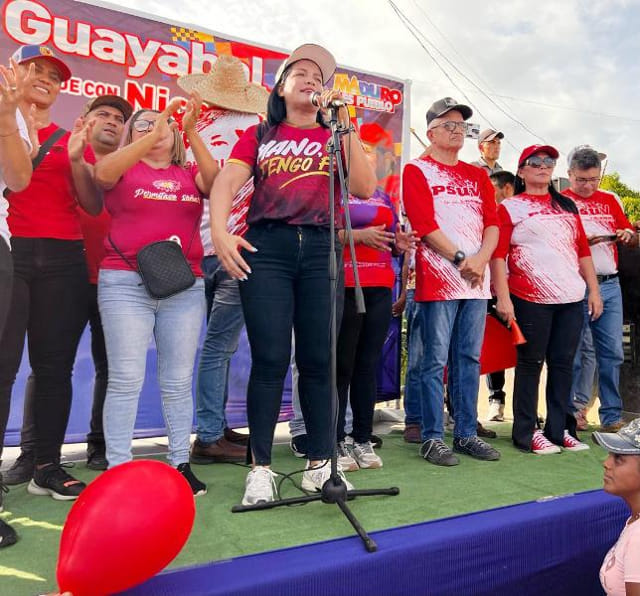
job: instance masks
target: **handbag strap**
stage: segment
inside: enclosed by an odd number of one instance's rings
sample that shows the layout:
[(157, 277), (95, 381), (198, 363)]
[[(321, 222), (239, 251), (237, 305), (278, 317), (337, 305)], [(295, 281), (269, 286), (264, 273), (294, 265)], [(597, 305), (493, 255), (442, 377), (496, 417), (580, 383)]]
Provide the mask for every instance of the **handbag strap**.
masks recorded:
[[(58, 127), (45, 141), (40, 147), (38, 153), (32, 160), (32, 170), (35, 171), (54, 144), (67, 132), (65, 129)], [(7, 198), (12, 191), (7, 186), (3, 191), (3, 197)]]
[[(125, 262), (125, 263), (135, 271), (137, 271), (138, 267), (133, 265), (129, 259), (125, 256), (115, 244), (112, 239), (110, 233), (108, 235), (108, 239), (111, 245), (116, 252)], [(197, 230), (200, 222), (200, 217), (196, 221), (194, 228), (189, 245), (185, 254), (185, 260), (189, 253)]]

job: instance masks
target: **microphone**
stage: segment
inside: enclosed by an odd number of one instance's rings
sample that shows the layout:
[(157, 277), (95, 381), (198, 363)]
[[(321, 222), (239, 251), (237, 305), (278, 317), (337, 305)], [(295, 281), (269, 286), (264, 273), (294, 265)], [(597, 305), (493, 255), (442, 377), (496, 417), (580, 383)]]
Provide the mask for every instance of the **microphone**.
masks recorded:
[[(346, 105), (344, 101), (340, 99), (334, 99), (328, 102), (327, 108), (337, 109)], [(321, 93), (317, 92), (313, 92), (310, 96), (310, 100), (313, 105), (317, 107), (323, 107), (320, 102)]]

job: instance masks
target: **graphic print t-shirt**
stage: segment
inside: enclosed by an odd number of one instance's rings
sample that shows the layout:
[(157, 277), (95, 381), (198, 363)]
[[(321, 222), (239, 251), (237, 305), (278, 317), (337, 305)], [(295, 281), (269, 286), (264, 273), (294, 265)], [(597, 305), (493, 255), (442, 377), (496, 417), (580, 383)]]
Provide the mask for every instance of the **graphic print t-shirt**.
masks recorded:
[[(178, 237), (184, 253), (195, 275), (201, 276), (200, 262), (204, 253), (198, 230), (202, 209), (202, 197), (195, 183), (196, 167), (184, 168), (174, 165), (156, 170), (143, 162), (139, 162), (124, 174), (115, 186), (104, 194), (105, 206), (112, 218), (110, 233), (113, 242), (131, 264), (135, 265), (137, 252), (149, 243)], [(105, 256), (100, 266), (104, 269), (134, 270), (115, 250), (107, 237), (105, 243)]]
[(527, 301), (544, 304), (558, 304), (576, 302), (584, 298), (586, 285), (579, 272), (579, 259), (591, 255), (579, 215), (560, 210), (552, 205), (550, 195), (535, 195), (521, 194), (503, 201), (498, 208), (498, 216), (500, 223), (500, 239), (493, 256), (507, 260), (509, 289), (513, 294)]
[[(593, 195), (586, 199), (567, 189), (563, 193), (574, 201), (577, 205), (587, 238), (594, 236), (615, 234), (617, 229), (632, 229), (632, 226), (623, 211), (615, 196), (610, 193), (597, 190)], [(609, 275), (617, 272), (618, 260), (618, 254), (616, 242), (607, 241), (591, 245), (591, 251), (597, 275)]]
[[(259, 122), (259, 118), (256, 114), (243, 113), (216, 107), (203, 105), (196, 124), (196, 130), (204, 142), (209, 152), (222, 168), (230, 155), (232, 149), (247, 128)], [(253, 190), (253, 180), (249, 179), (234, 197), (228, 221), (228, 231), (233, 234), (243, 235), (246, 231), (246, 217)], [(207, 257), (216, 253), (211, 238), (209, 201), (205, 200), (203, 204), (203, 213), (200, 228), (200, 232), (204, 253)], [(183, 131), (182, 135), (187, 151), (187, 161), (195, 164), (195, 159), (187, 137)], [(182, 118), (180, 113), (176, 115), (176, 120), (181, 124)]]
[[(293, 225), (329, 226), (329, 155), (325, 148), (330, 136), (329, 130), (323, 127), (299, 128), (282, 123), (266, 129), (259, 144), (256, 136), (257, 126), (249, 127), (235, 146), (228, 161), (245, 164), (255, 173), (255, 188), (246, 220), (249, 226), (266, 221), (279, 221)], [(335, 185), (336, 225), (341, 226), (339, 181), (336, 174)]]
[(616, 543), (609, 551), (605, 557), (600, 570), (600, 580), (603, 588), (608, 596), (626, 596), (625, 582), (640, 583), (640, 521), (636, 521), (626, 524)]
[[(460, 160), (455, 166), (446, 165), (427, 157), (413, 160), (403, 169), (403, 195), (404, 205), (412, 227), (420, 238), (437, 230), (441, 230), (459, 250), (470, 256), (478, 252), (481, 247), (485, 228), (497, 225), (495, 198), (495, 191), (485, 171)], [(490, 283), (487, 265), (483, 286), (474, 288), (463, 278), (452, 262), (439, 254), (425, 243), (420, 241), (416, 253), (416, 288), (414, 297), (415, 301), (429, 301), (463, 299), (490, 299)]]
[[(349, 198), (349, 212), (353, 229), (361, 229), (373, 226), (385, 225), (385, 231), (394, 232), (398, 218), (389, 196), (382, 189), (377, 188), (372, 198), (365, 200), (359, 199), (353, 196)], [(355, 249), (360, 283), (364, 287), (393, 287), (395, 276), (392, 266), (392, 260), (391, 252), (379, 250), (362, 244), (356, 244)], [(345, 244), (343, 257), (346, 287), (355, 287), (355, 281), (349, 245)]]

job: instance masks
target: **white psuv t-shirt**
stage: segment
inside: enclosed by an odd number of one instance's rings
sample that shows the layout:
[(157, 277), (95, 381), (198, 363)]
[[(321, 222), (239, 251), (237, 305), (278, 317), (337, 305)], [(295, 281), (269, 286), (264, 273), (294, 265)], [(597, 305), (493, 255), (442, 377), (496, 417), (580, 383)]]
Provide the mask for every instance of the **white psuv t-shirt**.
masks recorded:
[[(9, 245), (10, 234), (7, 222), (8, 210), (9, 205), (7, 200), (3, 195), (6, 186), (1, 170), (0, 173), (0, 235)], [(16, 110), (16, 117), (19, 133), (29, 147), (29, 151), (31, 148), (26, 124), (19, 110)]]

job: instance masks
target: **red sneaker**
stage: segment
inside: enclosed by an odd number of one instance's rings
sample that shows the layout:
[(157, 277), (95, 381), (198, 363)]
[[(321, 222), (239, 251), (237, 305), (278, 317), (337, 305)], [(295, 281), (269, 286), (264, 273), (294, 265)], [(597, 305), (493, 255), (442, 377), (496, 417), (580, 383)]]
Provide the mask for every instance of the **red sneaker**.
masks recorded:
[(564, 432), (563, 444), (563, 448), (569, 451), (578, 451), (589, 450), (590, 446), (580, 441), (569, 434), (566, 429)]
[(532, 440), (531, 449), (533, 453), (543, 455), (549, 454), (560, 453), (561, 451), (560, 447), (556, 445), (547, 439), (544, 435), (542, 431), (538, 429), (534, 432)]

